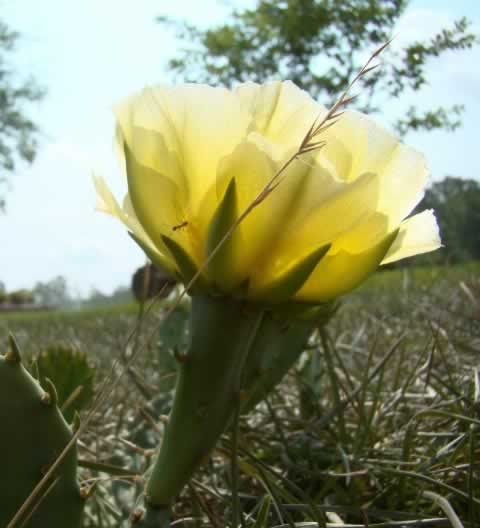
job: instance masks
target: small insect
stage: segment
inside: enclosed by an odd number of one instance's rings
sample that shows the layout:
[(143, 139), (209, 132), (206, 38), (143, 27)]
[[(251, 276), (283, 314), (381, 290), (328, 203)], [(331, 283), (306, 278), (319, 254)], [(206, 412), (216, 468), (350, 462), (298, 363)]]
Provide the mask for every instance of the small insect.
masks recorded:
[(175, 231), (185, 228), (190, 223), (187, 221), (185, 221), (177, 225), (173, 226), (172, 230)]

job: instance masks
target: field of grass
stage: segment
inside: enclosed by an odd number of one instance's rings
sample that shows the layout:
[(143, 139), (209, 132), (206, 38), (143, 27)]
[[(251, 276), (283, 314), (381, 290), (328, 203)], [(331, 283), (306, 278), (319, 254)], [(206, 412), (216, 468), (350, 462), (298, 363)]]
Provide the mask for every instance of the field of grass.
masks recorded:
[[(227, 433), (177, 502), (175, 526), (231, 526), (233, 494), (240, 499), (242, 527), (397, 527), (430, 526), (476, 527), (480, 525), (480, 262), (460, 267), (411, 269), (379, 272), (343, 301), (342, 307), (326, 327), (317, 329), (300, 361), (282, 385), (248, 417), (241, 417), (236, 458), (231, 457), (232, 440)], [(182, 351), (188, 345), (187, 302), (163, 320), (168, 301), (152, 307), (141, 320), (139, 334), (131, 335), (139, 320), (137, 306), (129, 305), (93, 311), (6, 314), (0, 317), (0, 341), (5, 347), (7, 332), (13, 331), (28, 361), (51, 344), (61, 342), (84, 351), (96, 368), (97, 394), (113, 366), (116, 374), (136, 350), (141, 351), (96, 414), (78, 446), (83, 480), (99, 484), (89, 503), (86, 527), (126, 527), (129, 513), (143, 486), (143, 475), (162, 436), (162, 416), (169, 412), (175, 376), (174, 350)], [(239, 464), (239, 482), (232, 482), (231, 464)]]

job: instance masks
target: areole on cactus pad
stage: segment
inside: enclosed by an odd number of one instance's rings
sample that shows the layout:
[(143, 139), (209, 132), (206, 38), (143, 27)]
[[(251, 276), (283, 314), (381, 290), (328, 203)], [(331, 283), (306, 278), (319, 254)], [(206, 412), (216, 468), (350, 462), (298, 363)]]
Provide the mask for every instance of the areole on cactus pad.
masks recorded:
[[(382, 264), (440, 247), (438, 228), (432, 210), (408, 217), (422, 198), (428, 174), (422, 156), (364, 115), (347, 109), (337, 122), (328, 122), (333, 115), (290, 82), (273, 82), (262, 85), (246, 82), (233, 90), (197, 85), (148, 87), (116, 107), (118, 145), (128, 182), (128, 192), (121, 207), (100, 177), (95, 177), (98, 199), (97, 208), (121, 220), (152, 262), (176, 276), (187, 285), (192, 296), (191, 346), (180, 370), (173, 407), (157, 459), (149, 475), (145, 493), (147, 513), (136, 517), (137, 526), (168, 526), (168, 507), (231, 421), (238, 404), (246, 411), (254, 407), (282, 378), (301, 353), (313, 328), (331, 316), (337, 298), (355, 288)], [(311, 132), (321, 133), (321, 142)]]

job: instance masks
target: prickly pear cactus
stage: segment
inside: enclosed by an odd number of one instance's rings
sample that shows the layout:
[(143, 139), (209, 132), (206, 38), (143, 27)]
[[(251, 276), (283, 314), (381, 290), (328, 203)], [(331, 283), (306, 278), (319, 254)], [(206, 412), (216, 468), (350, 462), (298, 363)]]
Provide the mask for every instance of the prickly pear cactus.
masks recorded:
[(54, 383), (58, 396), (58, 404), (67, 421), (72, 421), (73, 417), (76, 412), (88, 407), (92, 403), (94, 392), (94, 380), (95, 368), (89, 361), (85, 353), (68, 345), (56, 344), (44, 349), (36, 358), (37, 367), (41, 379), (48, 378)]
[(84, 501), (81, 496), (76, 476), (77, 465), (76, 451), (72, 448), (54, 473), (52, 478), (37, 496), (41, 501), (35, 500), (22, 517), (15, 524), (11, 524), (13, 518), (32, 491), (72, 437), (72, 432), (58, 408), (55, 388), (51, 382), (46, 381), (47, 390), (44, 390), (22, 365), (18, 348), (13, 338), (9, 338), (10, 349), (0, 359), (0, 523), (0, 527), (51, 528), (80, 528)]

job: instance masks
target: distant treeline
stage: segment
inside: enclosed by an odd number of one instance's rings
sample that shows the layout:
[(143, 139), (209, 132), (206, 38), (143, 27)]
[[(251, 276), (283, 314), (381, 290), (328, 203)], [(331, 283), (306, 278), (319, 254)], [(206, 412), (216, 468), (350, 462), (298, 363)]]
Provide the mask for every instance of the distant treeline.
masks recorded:
[(418, 212), (425, 209), (434, 209), (438, 220), (443, 247), (437, 251), (411, 259), (402, 260), (394, 267), (440, 264), (453, 264), (462, 263), (474, 260), (480, 260), (480, 182), (472, 179), (463, 179), (449, 176), (441, 181), (435, 183), (427, 190), (424, 198), (417, 208)]
[(0, 307), (7, 305), (21, 305), (32, 304), (34, 301), (34, 296), (32, 292), (28, 290), (23, 289), (10, 292), (5, 291), (2, 284), (0, 288)]

